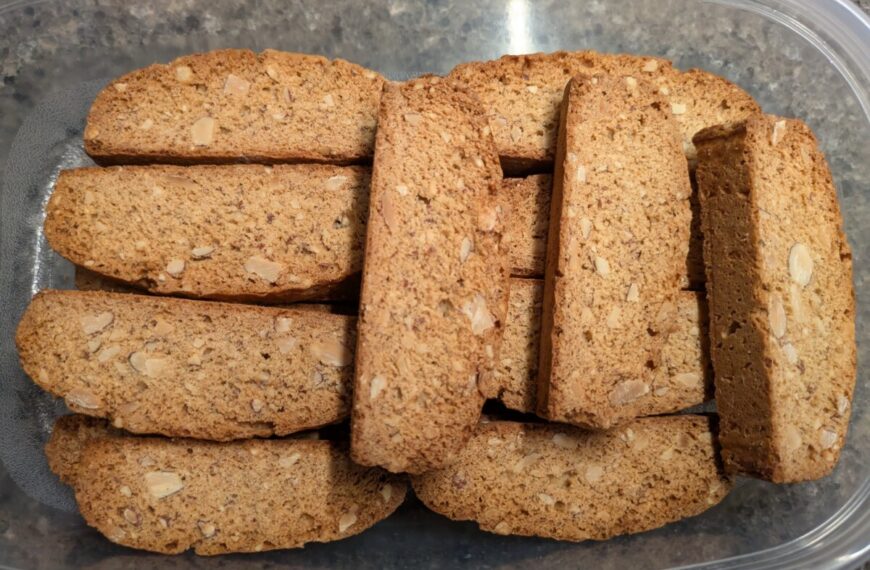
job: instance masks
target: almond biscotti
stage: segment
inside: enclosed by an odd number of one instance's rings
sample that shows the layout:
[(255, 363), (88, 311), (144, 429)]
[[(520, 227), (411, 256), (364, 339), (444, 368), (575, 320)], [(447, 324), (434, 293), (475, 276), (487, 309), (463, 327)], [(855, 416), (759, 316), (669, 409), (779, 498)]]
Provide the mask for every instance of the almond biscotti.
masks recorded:
[[(342, 445), (327, 441), (306, 439), (251, 440), (223, 443), (192, 440), (126, 436), (119, 432), (100, 435), (100, 425), (81, 425), (73, 418), (59, 421), (46, 449), (51, 466), (74, 488), (79, 509), (86, 522), (117, 544), (171, 555), (193, 549), (197, 554), (208, 555), (301, 547), (310, 542), (327, 542), (358, 534), (390, 515), (403, 501), (406, 491), (405, 481), (380, 469), (360, 467), (352, 463)], [(77, 453), (69, 453), (63, 443), (73, 441)]]
[(301, 309), (272, 308), (103, 292), (45, 291), (35, 296), (19, 324), (16, 340), (23, 369), (42, 389), (63, 398), (72, 411), (110, 419), (114, 425), (135, 432), (218, 440), (287, 434), (342, 421), (349, 413), (355, 318)]
[(737, 86), (722, 78), (701, 70), (677, 71), (669, 61), (660, 58), (581, 51), (502, 56), (499, 60), (459, 64), (448, 76), (465, 85), (479, 96), (486, 110), (505, 173), (516, 173), (544, 167), (552, 163), (556, 153), (559, 112), (566, 83), (577, 74), (612, 74), (650, 82), (664, 97), (666, 107), (678, 121), (687, 157), (693, 158), (692, 136), (702, 128), (743, 118), (760, 109), (753, 99)]
[(482, 423), (452, 466), (412, 477), (413, 489), (427, 507), (454, 520), (476, 521), (482, 530), (507, 535), (539, 536), (573, 541), (606, 539), (617, 535), (641, 532), (702, 513), (725, 498), (732, 484), (720, 471), (708, 417), (684, 415), (641, 419), (615, 430), (586, 431), (566, 426), (504, 422)]
[(311, 55), (268, 50), (258, 54), (248, 50), (228, 49), (183, 56), (167, 64), (157, 64), (131, 72), (111, 82), (98, 95), (91, 108), (84, 133), (85, 151), (100, 164), (169, 162), (177, 164), (247, 162), (324, 162), (345, 164), (367, 160), (372, 156), (379, 98), (384, 80), (379, 74), (352, 63)]
[[(676, 298), (676, 320), (672, 331), (668, 336), (662, 349), (661, 363), (653, 372), (649, 392), (631, 404), (636, 415), (641, 416), (674, 412), (700, 404), (712, 398), (712, 370), (708, 347), (708, 318), (704, 293), (681, 291)], [(486, 398), (498, 398), (507, 408), (530, 413), (536, 412), (541, 321), (544, 289), (542, 280), (513, 278), (510, 285), (509, 307), (498, 367), (492, 380), (481, 383), (480, 388)]]
[(477, 424), (483, 400), (477, 381), (494, 367), (506, 314), (508, 263), (500, 246), (503, 214), (496, 198), (501, 182), (501, 172), (489, 129), (475, 99), (452, 83), (438, 78), (424, 78), (401, 84), (386, 84), (381, 105), (372, 180), (361, 298), (352, 419), (352, 455), (359, 464), (384, 466), (391, 471), (420, 472), (445, 465), (457, 454)]
[(99, 274), (158, 293), (217, 299), (279, 302), (330, 298), (355, 287), (361, 270), (370, 173), (369, 168), (320, 165), (204, 165), (188, 167), (165, 165), (78, 169), (62, 171), (46, 209), (45, 234), (51, 246), (66, 258)]
[(678, 129), (663, 99), (644, 82), (617, 76), (576, 77), (566, 88), (554, 185), (545, 287), (538, 407), (539, 413), (548, 419), (603, 429), (642, 414), (658, 413), (645, 406), (654, 387), (655, 370), (662, 365), (662, 349), (677, 320), (676, 300), (688, 250), (691, 187)]
[(778, 483), (818, 479), (833, 470), (845, 441), (856, 374), (855, 315), (851, 253), (843, 232), (836, 192), (826, 161), (811, 130), (802, 121), (759, 115), (741, 123), (705, 130), (694, 138), (699, 150), (698, 178), (703, 218), (704, 250), (711, 315), (711, 342), (724, 463), (731, 471), (752, 474)]

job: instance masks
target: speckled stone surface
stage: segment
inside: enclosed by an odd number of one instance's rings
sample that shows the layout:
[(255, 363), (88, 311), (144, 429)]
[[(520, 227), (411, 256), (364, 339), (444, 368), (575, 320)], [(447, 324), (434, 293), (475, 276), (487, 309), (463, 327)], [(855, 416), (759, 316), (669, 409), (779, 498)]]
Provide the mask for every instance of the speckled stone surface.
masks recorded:
[[(615, 1), (438, 0), (420, 4), (407, 0), (374, 0), (368, 3), (265, 0), (247, 3), (225, 0), (13, 2), (0, 2), (0, 167), (2, 187), (0, 225), (0, 460), (0, 566), (19, 568), (386, 568), (497, 567), (501, 568), (662, 567), (709, 561), (782, 545), (812, 531), (848, 503), (861, 485), (867, 485), (870, 436), (867, 363), (870, 337), (870, 124), (846, 81), (815, 47), (789, 30), (758, 15), (696, 0)], [(81, 130), (89, 99), (108, 78), (150, 63), (218, 47), (274, 48), (344, 57), (399, 80), (425, 72), (444, 73), (462, 60), (494, 58), (502, 54), (584, 48), (661, 55), (674, 59), (679, 68), (701, 67), (728, 77), (750, 91), (768, 112), (801, 117), (815, 129), (828, 156), (843, 202), (847, 231), (855, 253), (860, 373), (849, 440), (835, 474), (823, 481), (782, 487), (743, 479), (725, 502), (702, 516), (642, 535), (580, 545), (486, 535), (471, 524), (452, 523), (426, 510), (413, 498), (394, 516), (363, 535), (339, 543), (259, 555), (198, 559), (189, 555), (169, 559), (116, 547), (83, 525), (73, 508), (72, 494), (47, 473), (40, 448), (61, 405), (38, 391), (19, 369), (11, 340), (13, 328), (33, 289), (68, 284), (70, 268), (44, 247), (39, 211), (58, 169), (88, 163), (81, 150)], [(822, 552), (838, 541), (829, 537), (822, 541)]]

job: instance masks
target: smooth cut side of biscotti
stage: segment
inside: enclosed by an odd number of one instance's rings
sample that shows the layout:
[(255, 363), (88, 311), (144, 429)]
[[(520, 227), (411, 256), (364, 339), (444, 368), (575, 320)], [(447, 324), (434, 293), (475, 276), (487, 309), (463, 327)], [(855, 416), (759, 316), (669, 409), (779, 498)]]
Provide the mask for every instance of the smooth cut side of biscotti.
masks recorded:
[(279, 302), (331, 298), (356, 287), (362, 263), (370, 172), (369, 168), (320, 165), (203, 165), (190, 167), (160, 165), (62, 170), (46, 210), (45, 232), (50, 245), (64, 257), (101, 275), (157, 293), (211, 299)]
[[(64, 465), (61, 472), (67, 474), (84, 520), (116, 544), (172, 555), (192, 549), (198, 554), (207, 555), (301, 547), (310, 542), (327, 542), (358, 534), (389, 516), (403, 502), (407, 487), (403, 479), (376, 468), (363, 468), (352, 463), (344, 446), (324, 440), (300, 439), (250, 440), (224, 443), (105, 434), (101, 437), (93, 431), (87, 435), (76, 466)], [(52, 456), (63, 451), (58, 445), (47, 447), (52, 466), (75, 457)], [(58, 435), (58, 427), (52, 439), (56, 442), (78, 438), (77, 433)]]
[(84, 133), (85, 151), (100, 164), (169, 162), (179, 164), (249, 162), (322, 162), (346, 164), (367, 160), (372, 156), (378, 105), (384, 79), (375, 72), (349, 62), (312, 55), (266, 50), (258, 54), (249, 50), (227, 49), (183, 56), (167, 64), (156, 64), (127, 74), (111, 82), (98, 95), (91, 108)]
[(644, 82), (613, 76), (576, 77), (566, 89), (552, 203), (544, 303), (538, 401), (539, 414), (551, 420), (604, 429), (642, 414), (657, 413), (647, 406), (658, 368), (662, 366), (662, 348), (677, 322), (676, 300), (684, 272), (689, 240), (691, 186), (677, 126), (660, 95)]
[(27, 374), (42, 388), (59, 397), (75, 412), (110, 419), (114, 425), (135, 432), (218, 440), (287, 434), (342, 421), (349, 413), (355, 325), (354, 317), (296, 309), (272, 308), (103, 292), (43, 291), (32, 300), (19, 325), (16, 338), (21, 364)]
[(413, 489), (427, 507), (454, 520), (476, 521), (482, 530), (505, 535), (538, 536), (570, 541), (597, 540), (653, 529), (678, 520), (700, 514), (720, 502), (731, 489), (731, 482), (720, 472), (709, 419), (702, 416), (686, 415), (642, 419), (610, 431), (587, 431), (563, 425), (500, 422), (482, 423), (455, 463), (446, 468), (412, 477)]
[(550, 202), (552, 191), (552, 175), (533, 175), (523, 178), (505, 178), (500, 193), (502, 198), (510, 208), (510, 222), (507, 234), (506, 245), (510, 263), (512, 276), (521, 277), (542, 277), (544, 273), (550, 212)]
[(845, 441), (856, 374), (855, 304), (852, 280), (852, 257), (843, 231), (836, 191), (824, 157), (811, 130), (801, 121), (760, 115), (741, 123), (704, 131), (695, 138), (699, 151), (698, 179), (701, 195), (708, 297), (711, 311), (711, 346), (724, 461), (727, 469), (780, 483), (816, 479), (832, 472)]
[[(662, 350), (661, 364), (654, 373), (650, 391), (633, 405), (638, 416), (676, 412), (702, 403), (713, 398), (712, 368), (709, 356), (708, 317), (704, 293), (681, 291), (677, 297), (677, 319), (675, 328), (668, 336)], [(536, 412), (541, 321), (544, 290), (543, 280), (513, 278), (510, 285), (509, 308), (497, 373), (491, 382), (481, 383), (481, 390), (486, 398), (499, 399), (507, 408), (528, 413)]]
[(612, 74), (650, 82), (665, 98), (666, 105), (679, 123), (687, 156), (693, 158), (692, 136), (704, 127), (741, 119), (761, 109), (753, 99), (739, 87), (720, 77), (702, 70), (679, 71), (667, 60), (654, 57), (598, 53), (593, 51), (506, 55), (496, 60), (460, 64), (450, 72), (449, 77), (463, 84), (479, 96), (485, 108), (505, 172), (511, 174), (543, 169), (553, 163), (556, 152), (560, 108), (566, 84), (575, 75)]
[(477, 101), (448, 81), (428, 77), (403, 84), (387, 84), (382, 99), (372, 180), (361, 298), (352, 419), (352, 455), (358, 463), (383, 466), (391, 471), (420, 472), (447, 464), (462, 447), (478, 421), (483, 400), (477, 380), (494, 369), (507, 310), (508, 259), (500, 244), (503, 230), (502, 209), (496, 198), (503, 179), (491, 136)]

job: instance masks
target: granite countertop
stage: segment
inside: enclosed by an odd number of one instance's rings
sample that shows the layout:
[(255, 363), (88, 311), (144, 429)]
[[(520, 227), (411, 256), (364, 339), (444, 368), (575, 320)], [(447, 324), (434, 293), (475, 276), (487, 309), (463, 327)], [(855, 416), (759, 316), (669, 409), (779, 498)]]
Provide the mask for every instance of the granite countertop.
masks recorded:
[[(822, 54), (778, 25), (720, 5), (680, 0), (659, 0), (655, 10), (632, 0), (483, 0), (479, 2), (390, 0), (319, 2), (315, 0), (239, 2), (235, 0), (156, 0), (148, 3), (113, 0), (19, 1), (5, 4), (0, 0), (0, 159), (2, 200), (19, 191), (14, 210), (0, 211), (0, 299), (0, 461), (0, 566), (22, 568), (285, 567), (292, 564), (320, 567), (401, 567), (480, 566), (511, 568), (627, 565), (686, 564), (728, 553), (753, 551), (791, 540), (814, 528), (850, 497), (861, 481), (870, 439), (866, 372), (860, 373), (849, 443), (837, 472), (823, 481), (779, 487), (745, 479), (715, 512), (653, 532), (596, 544), (571, 545), (530, 539), (507, 539), (479, 533), (473, 525), (448, 523), (409, 500), (400, 513), (366, 534), (335, 545), (313, 545), (303, 551), (201, 559), (190, 556), (163, 558), (115, 547), (84, 526), (73, 508), (72, 494), (47, 472), (41, 448), (54, 416), (64, 408), (33, 387), (20, 371), (11, 341), (14, 324), (33, 288), (62, 285), (70, 271), (39, 240), (40, 208), (58, 168), (88, 163), (79, 143), (87, 104), (101, 84), (124, 72), (186, 53), (225, 47), (275, 48), (339, 56), (378, 70), (394, 80), (427, 72), (444, 73), (461, 61), (496, 57), (504, 53), (588, 48), (666, 56), (683, 68), (697, 66), (724, 75), (752, 93), (767, 112), (802, 117), (814, 128), (828, 157), (842, 199), (846, 228), (854, 249), (860, 360), (866, 362), (870, 333), (870, 251), (870, 150), (870, 128), (850, 88)], [(16, 290), (4, 289), (9, 274), (16, 274)], [(867, 12), (870, 0), (855, 0)]]

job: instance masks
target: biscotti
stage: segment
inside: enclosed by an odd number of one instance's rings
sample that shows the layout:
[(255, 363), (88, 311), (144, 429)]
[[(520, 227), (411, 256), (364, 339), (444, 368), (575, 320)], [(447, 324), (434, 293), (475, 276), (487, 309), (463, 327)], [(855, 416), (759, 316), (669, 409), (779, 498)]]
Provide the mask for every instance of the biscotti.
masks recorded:
[(135, 432), (224, 440), (257, 436), (281, 435), (342, 421), (349, 412), (355, 318), (300, 309), (272, 308), (103, 292), (45, 291), (35, 296), (19, 324), (16, 340), (23, 369), (40, 387), (64, 399), (72, 411), (110, 419), (114, 425)]
[[(208, 555), (301, 547), (310, 542), (327, 542), (358, 534), (390, 515), (404, 501), (406, 482), (379, 469), (353, 465), (342, 445), (327, 441), (306, 439), (257, 440), (223, 443), (110, 434), (100, 437), (95, 426), (86, 427), (85, 434), (76, 433), (76, 421), (59, 423), (47, 448), (51, 466), (57, 466), (74, 489), (79, 509), (86, 522), (116, 544), (173, 555), (192, 548), (197, 554)], [(71, 440), (84, 444), (78, 456), (66, 453), (59, 443)], [(77, 466), (63, 463), (78, 457)]]
[[(712, 371), (708, 347), (708, 317), (704, 293), (680, 291), (676, 299), (677, 320), (662, 349), (661, 363), (653, 372), (651, 385), (648, 393), (631, 404), (634, 414), (640, 416), (679, 411), (702, 403), (712, 398)], [(507, 408), (533, 414), (536, 410), (541, 319), (544, 289), (541, 280), (515, 278), (511, 280), (508, 314), (497, 371), (491, 381), (481, 382), (481, 390), (486, 398), (498, 398)]]
[(453, 465), (411, 478), (416, 495), (432, 510), (455, 520), (473, 520), (484, 530), (505, 535), (539, 536), (571, 541), (596, 540), (653, 529), (674, 521), (699, 514), (723, 500), (732, 484), (719, 470), (708, 417), (684, 415), (641, 419), (614, 430), (595, 432), (564, 426), (502, 422), (482, 423)]
[(507, 253), (510, 261), (511, 274), (518, 277), (541, 277), (544, 273), (550, 212), (550, 202), (552, 191), (552, 175), (534, 175), (524, 178), (506, 178), (499, 193), (510, 208), (510, 222), (506, 242)]
[(559, 111), (566, 83), (577, 74), (612, 74), (650, 82), (665, 98), (665, 106), (679, 123), (687, 156), (693, 158), (692, 136), (702, 128), (743, 118), (760, 110), (756, 102), (742, 89), (722, 78), (701, 70), (677, 71), (669, 61), (660, 58), (581, 51), (502, 56), (499, 60), (459, 64), (448, 76), (465, 85), (479, 96), (485, 107), (505, 172), (511, 174), (545, 167), (552, 163), (556, 152)]
[(500, 249), (503, 213), (496, 199), (502, 176), (488, 127), (475, 99), (448, 81), (428, 77), (399, 85), (386, 84), (381, 104), (373, 171), (362, 286), (352, 417), (352, 456), (359, 464), (384, 466), (391, 471), (420, 472), (447, 464), (461, 448), (478, 421), (483, 400), (478, 388), (478, 378), (493, 369), (507, 309), (507, 256)]
[(708, 296), (711, 310), (711, 346), (724, 461), (728, 469), (778, 482), (793, 482), (819, 478), (833, 470), (845, 441), (856, 374), (855, 304), (852, 280), (852, 258), (843, 230), (836, 192), (826, 161), (811, 130), (801, 121), (760, 115), (744, 122), (703, 131), (694, 138), (699, 150), (698, 180), (701, 200)]
[(248, 50), (228, 49), (183, 56), (167, 64), (157, 64), (131, 72), (111, 82), (98, 95), (91, 108), (84, 133), (85, 151), (100, 164), (169, 162), (177, 164), (247, 162), (324, 162), (345, 164), (367, 160), (372, 156), (378, 105), (384, 79), (379, 74), (352, 63), (312, 55), (266, 50), (259, 54)]
[[(507, 234), (507, 249), (510, 260), (512, 275), (518, 277), (544, 277), (552, 189), (552, 175), (529, 175), (524, 178), (505, 178), (500, 194), (510, 208), (510, 222)], [(705, 281), (700, 224), (700, 213), (696, 193), (693, 192), (690, 202), (692, 207), (692, 220), (690, 225), (689, 250), (686, 261), (686, 272), (681, 283), (681, 288), (689, 290), (703, 290)]]
[(576, 77), (566, 87), (554, 186), (545, 287), (538, 407), (539, 414), (551, 420), (604, 429), (639, 415), (648, 400), (665, 341), (676, 324), (676, 300), (688, 250), (691, 186), (677, 126), (660, 95), (644, 82), (616, 76)]
[(158, 293), (227, 300), (284, 301), (330, 298), (355, 287), (361, 271), (370, 175), (369, 168), (320, 165), (203, 165), (189, 167), (162, 165), (62, 170), (46, 210), (45, 233), (50, 245), (66, 258), (99, 274)]

